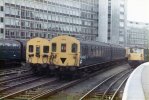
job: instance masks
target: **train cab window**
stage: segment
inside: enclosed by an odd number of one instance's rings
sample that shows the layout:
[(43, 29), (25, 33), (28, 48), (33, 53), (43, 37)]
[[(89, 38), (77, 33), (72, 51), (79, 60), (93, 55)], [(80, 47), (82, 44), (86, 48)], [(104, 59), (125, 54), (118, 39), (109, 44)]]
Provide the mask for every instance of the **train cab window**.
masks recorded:
[(40, 55), (40, 47), (38, 46), (36, 46), (36, 55)]
[(52, 52), (56, 52), (56, 43), (52, 43)]
[(66, 44), (61, 44), (61, 52), (66, 52)]
[(133, 53), (133, 49), (131, 47), (130, 49), (130, 53)]
[(29, 52), (33, 52), (33, 45), (29, 45)]
[(77, 45), (78, 44), (74, 43), (72, 45), (72, 53), (77, 53)]
[(43, 53), (49, 53), (49, 46), (43, 46)]

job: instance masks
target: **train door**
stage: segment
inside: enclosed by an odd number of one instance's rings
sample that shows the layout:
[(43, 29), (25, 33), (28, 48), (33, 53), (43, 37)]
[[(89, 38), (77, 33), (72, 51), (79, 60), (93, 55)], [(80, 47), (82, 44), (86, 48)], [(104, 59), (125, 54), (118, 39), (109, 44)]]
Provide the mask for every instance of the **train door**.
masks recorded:
[(34, 52), (35, 52), (34, 49), (34, 45), (30, 45), (32, 44), (28, 45), (26, 53), (27, 51), (28, 54), (26, 56), (27, 60), (26, 58), (27, 62), (33, 63), (34, 61), (33, 62), (34, 56), (35, 55)]
[(29, 51), (27, 52), (32, 53), (33, 53), (33, 45), (29, 45)]
[(67, 43), (62, 43), (61, 46), (61, 52), (64, 53), (66, 52), (67, 53), (66, 49), (67, 51), (66, 44)]
[(43, 64), (48, 63), (49, 59), (49, 46), (48, 45), (45, 45), (41, 48), (43, 48), (42, 57), (42, 62), (45, 63)]
[(36, 45), (36, 57), (40, 57), (40, 46), (38, 45)]
[(78, 49), (78, 45), (75, 43), (73, 43), (71, 47), (71, 53), (73, 54), (72, 58), (74, 58), (74, 62), (73, 60), (74, 64), (72, 65), (77, 66), (80, 60), (79, 58), (78, 51), (79, 53)]

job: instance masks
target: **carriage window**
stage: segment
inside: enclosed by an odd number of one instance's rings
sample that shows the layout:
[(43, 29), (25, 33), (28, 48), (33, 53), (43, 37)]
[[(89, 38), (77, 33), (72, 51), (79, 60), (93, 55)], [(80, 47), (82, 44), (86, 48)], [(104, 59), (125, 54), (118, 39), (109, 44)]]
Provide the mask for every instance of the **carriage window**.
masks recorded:
[(61, 44), (61, 52), (66, 52), (66, 44)]
[(29, 52), (33, 52), (33, 45), (29, 45)]
[(49, 53), (49, 46), (43, 46), (43, 52), (45, 53)]
[(56, 52), (56, 43), (52, 43), (52, 52)]
[(77, 44), (75, 43), (73, 44), (72, 45), (72, 53), (76, 53), (77, 51)]
[(136, 48), (130, 48), (130, 53), (141, 53), (142, 51), (142, 49)]

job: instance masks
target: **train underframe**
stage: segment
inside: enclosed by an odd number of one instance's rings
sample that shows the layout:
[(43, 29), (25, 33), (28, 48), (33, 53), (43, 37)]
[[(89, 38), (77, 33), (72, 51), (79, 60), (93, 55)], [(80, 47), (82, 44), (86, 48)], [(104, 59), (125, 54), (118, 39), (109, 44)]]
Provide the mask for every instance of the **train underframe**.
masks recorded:
[(48, 64), (34, 64), (30, 63), (29, 65), (32, 69), (33, 73), (37, 75), (41, 75), (46, 72), (47, 72), (48, 66)]
[(45, 63), (46, 64), (39, 64), (35, 63), (37, 64), (29, 63), (29, 67), (30, 66), (32, 70), (35, 75), (54, 75), (56, 70), (56, 67), (53, 65)]
[(128, 63), (132, 68), (136, 68), (137, 67), (143, 63), (144, 63), (144, 61), (138, 60), (130, 60), (132, 61), (128, 61)]
[(104, 67), (109, 67), (113, 65), (118, 64), (122, 62), (126, 62), (126, 59), (118, 59), (120, 60), (116, 60), (105, 62), (100, 63), (96, 64), (88, 65), (79, 67), (77, 66), (57, 66), (50, 64), (30, 64), (31, 67), (34, 74), (39, 75), (44, 75), (46, 74), (58, 76), (61, 79), (74, 79), (84, 77), (89, 74), (101, 69), (106, 68)]
[(113, 65), (116, 65), (122, 62), (126, 62), (126, 59), (118, 59), (120, 60), (116, 60), (100, 63), (91, 65), (81, 66), (82, 67), (74, 66), (66, 66), (68, 67), (62, 66), (58, 66), (57, 70), (56, 68), (56, 72), (58, 76), (58, 77), (63, 79), (64, 78), (69, 79), (73, 79), (77, 78), (84, 77), (89, 74), (102, 69), (106, 67), (109, 67)]
[(0, 67), (14, 67), (21, 66), (22, 61), (19, 59), (14, 59), (12, 60), (0, 60)]

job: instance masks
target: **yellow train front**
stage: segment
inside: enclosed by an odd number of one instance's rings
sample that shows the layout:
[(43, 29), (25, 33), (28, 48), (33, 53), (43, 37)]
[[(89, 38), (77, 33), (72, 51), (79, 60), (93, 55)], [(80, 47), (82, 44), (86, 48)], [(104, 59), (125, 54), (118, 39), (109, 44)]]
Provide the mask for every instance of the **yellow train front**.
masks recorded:
[(49, 63), (50, 57), (50, 53), (51, 55), (50, 48), (50, 42), (46, 39), (40, 38), (36, 37), (38, 38), (29, 39), (31, 40), (27, 41), (26, 52), (26, 62), (31, 66), (33, 71), (38, 74), (44, 72), (42, 71), (47, 71), (45, 70), (49, 69), (49, 67), (50, 61)]
[(144, 62), (144, 49), (140, 48), (128, 48), (128, 62), (131, 67), (134, 68), (138, 66)]
[(72, 37), (66, 36), (59, 36), (54, 38), (50, 41), (51, 45), (51, 62), (54, 62), (50, 64), (52, 65), (51, 66), (53, 65), (56, 70), (58, 70), (57, 73), (60, 72), (64, 71), (66, 73), (70, 71), (72, 71), (76, 69), (79, 65), (80, 59), (79, 60), (80, 56), (80, 42), (76, 39)]

